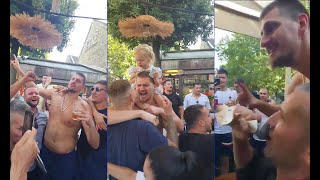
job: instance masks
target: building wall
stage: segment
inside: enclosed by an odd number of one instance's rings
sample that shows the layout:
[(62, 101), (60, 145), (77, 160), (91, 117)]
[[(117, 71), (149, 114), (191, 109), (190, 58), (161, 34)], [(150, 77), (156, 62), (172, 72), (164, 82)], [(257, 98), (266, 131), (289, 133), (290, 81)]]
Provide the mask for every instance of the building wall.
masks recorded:
[(99, 21), (93, 21), (92, 23), (86, 39), (82, 50), (79, 57), (79, 62), (80, 64), (91, 65), (99, 67), (104, 68), (106, 69), (107, 65), (107, 24), (103, 23)]

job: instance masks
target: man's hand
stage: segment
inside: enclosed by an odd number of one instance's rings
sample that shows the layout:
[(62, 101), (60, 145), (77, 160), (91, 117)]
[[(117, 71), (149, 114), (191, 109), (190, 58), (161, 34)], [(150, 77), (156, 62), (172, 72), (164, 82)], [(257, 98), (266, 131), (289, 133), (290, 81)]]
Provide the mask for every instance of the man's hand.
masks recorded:
[(239, 87), (242, 89), (242, 93), (241, 91), (238, 96), (239, 104), (243, 106), (247, 106), (250, 108), (248, 109), (252, 109), (256, 108), (257, 102), (258, 104), (258, 99), (254, 97), (250, 91), (249, 90), (244, 83), (238, 83)]
[(234, 117), (230, 125), (232, 128), (232, 132), (235, 138), (237, 138), (241, 140), (248, 140), (249, 137), (251, 133), (250, 132), (250, 127), (247, 121), (254, 120), (261, 120), (261, 116), (253, 111), (243, 106), (241, 106), (237, 105), (234, 111)]
[(11, 158), (11, 167), (14, 168), (18, 171), (28, 172), (28, 171), (37, 155), (40, 152), (36, 143), (35, 138), (37, 132), (35, 128), (32, 128), (32, 131), (29, 130), (25, 132), (21, 139), (18, 142), (14, 147), (12, 151)]
[(77, 114), (77, 120), (81, 121), (83, 126), (84, 124), (88, 126), (88, 127), (92, 127), (92, 123), (94, 123), (90, 121), (93, 121), (93, 117), (91, 113), (86, 107), (84, 104), (85, 103), (81, 101), (80, 103), (82, 107), (82, 109), (77, 110), (81, 112)]
[(144, 120), (146, 120), (154, 124), (155, 126), (159, 124), (159, 120), (157, 120), (157, 116), (154, 115), (145, 111), (142, 111), (141, 109), (141, 113), (140, 118)]
[(36, 79), (36, 74), (34, 72), (28, 71), (23, 78), (24, 82), (35, 81)]
[(149, 104), (148, 108), (145, 109), (145, 111), (154, 115), (156, 115), (156, 116), (165, 114), (165, 112), (163, 108), (158, 107), (150, 105)]
[(20, 68), (19, 62), (15, 54), (13, 54), (14, 57), (15, 58), (10, 61), (12, 66), (14, 67), (14, 69), (18, 71)]
[(240, 114), (242, 118), (244, 118), (246, 120), (256, 120), (261, 121), (261, 115), (260, 115), (254, 111), (247, 108), (243, 106), (237, 105), (234, 111), (235, 114)]
[(172, 104), (170, 100), (167, 97), (163, 96), (162, 95), (163, 100), (162, 104), (160, 106), (164, 109), (165, 117), (166, 120), (171, 119), (173, 119), (174, 112), (172, 108)]
[(96, 123), (96, 128), (102, 130), (107, 130), (107, 124), (106, 124), (104, 119), (108, 117), (107, 116), (101, 113), (97, 112), (93, 112), (94, 119)]
[(52, 77), (48, 76), (48, 77), (44, 85), (44, 88), (47, 88), (50, 84), (52, 80)]
[(59, 85), (55, 87), (54, 86), (54, 91), (60, 94), (66, 94), (68, 90), (68, 88), (60, 85)]

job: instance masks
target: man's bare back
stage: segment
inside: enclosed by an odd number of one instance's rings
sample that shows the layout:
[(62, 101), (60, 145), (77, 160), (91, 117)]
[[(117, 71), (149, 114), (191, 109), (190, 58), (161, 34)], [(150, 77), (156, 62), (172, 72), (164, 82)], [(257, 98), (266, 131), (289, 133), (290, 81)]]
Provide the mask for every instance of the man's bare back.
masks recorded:
[[(75, 104), (71, 101), (65, 101), (63, 104), (63, 101), (66, 95), (62, 95), (56, 92), (53, 92), (51, 98), (51, 104), (49, 118), (46, 130), (44, 137), (44, 143), (48, 149), (56, 153), (63, 154), (69, 153), (75, 149), (77, 143), (78, 135), (77, 134), (81, 127), (81, 121), (76, 121), (72, 119), (73, 108)], [(82, 100), (79, 98), (76, 100), (74, 100), (76, 104), (80, 104)]]

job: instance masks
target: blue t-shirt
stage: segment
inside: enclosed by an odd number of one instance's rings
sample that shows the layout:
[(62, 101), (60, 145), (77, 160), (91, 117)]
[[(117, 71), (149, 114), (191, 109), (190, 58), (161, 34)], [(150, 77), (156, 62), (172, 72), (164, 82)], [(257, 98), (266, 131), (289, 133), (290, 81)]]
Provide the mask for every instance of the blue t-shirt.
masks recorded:
[(153, 124), (147, 121), (139, 119), (132, 120), (121, 123), (108, 126), (107, 135), (107, 146), (108, 152), (107, 154), (108, 162), (118, 165), (130, 168), (134, 171), (143, 171), (143, 165), (146, 157), (148, 153), (152, 150), (157, 147), (164, 146), (168, 146), (168, 141)]

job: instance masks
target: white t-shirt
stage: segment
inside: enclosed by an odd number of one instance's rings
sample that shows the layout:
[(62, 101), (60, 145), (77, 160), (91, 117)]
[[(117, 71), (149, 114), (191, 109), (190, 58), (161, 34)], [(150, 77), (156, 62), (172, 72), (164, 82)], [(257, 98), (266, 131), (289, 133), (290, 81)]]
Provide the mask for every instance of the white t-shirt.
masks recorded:
[(144, 173), (145, 172), (137, 171), (136, 180), (145, 180)]
[(210, 110), (211, 108), (210, 102), (207, 96), (201, 93), (199, 98), (197, 100), (193, 95), (193, 93), (190, 93), (186, 95), (184, 99), (184, 109), (185, 109), (190, 106), (192, 105), (199, 104), (204, 106), (208, 109)]
[[(215, 96), (217, 96), (219, 105), (228, 103), (230, 100), (235, 101), (237, 98), (237, 92), (234, 90), (230, 90), (228, 87), (228, 89), (224, 91), (220, 91), (220, 90), (215, 93)], [(232, 132), (232, 128), (228, 125), (226, 125), (220, 126), (218, 122), (215, 119), (214, 124), (214, 133), (219, 134), (225, 134), (230, 133)]]

